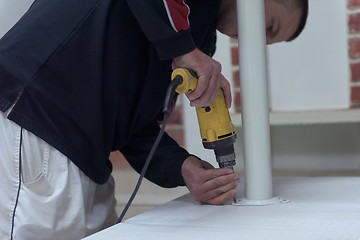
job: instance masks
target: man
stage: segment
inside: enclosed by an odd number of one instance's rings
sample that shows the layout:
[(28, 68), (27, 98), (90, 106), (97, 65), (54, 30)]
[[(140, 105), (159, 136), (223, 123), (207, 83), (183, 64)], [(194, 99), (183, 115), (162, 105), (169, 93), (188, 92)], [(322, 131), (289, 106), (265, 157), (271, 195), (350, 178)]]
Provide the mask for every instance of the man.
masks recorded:
[[(221, 74), (221, 65), (210, 57), (215, 51), (215, 28), (229, 35), (236, 36), (235, 0), (200, 0), (183, 2), (179, 0), (152, 1), (136, 0), (37, 0), (19, 21), (0, 41), (0, 166), (2, 178), (0, 182), (0, 239), (78, 239), (111, 225), (116, 221), (113, 178), (109, 177), (112, 169), (108, 156), (111, 151), (119, 150), (137, 171), (141, 170), (160, 129), (156, 121), (161, 111), (172, 68), (181, 67), (194, 69), (199, 77), (199, 84), (196, 90), (188, 96), (192, 106), (205, 106), (211, 103), (220, 87), (224, 91), (227, 105), (231, 104), (229, 83)], [(167, 135), (164, 135), (147, 171), (146, 178), (164, 187), (187, 186), (195, 200), (209, 204), (224, 204), (233, 198), (239, 175), (228, 169), (215, 169), (208, 163), (190, 154)], [(272, 43), (290, 40), (297, 37), (305, 24), (307, 13), (307, 2), (303, 0), (266, 0), (267, 43)]]

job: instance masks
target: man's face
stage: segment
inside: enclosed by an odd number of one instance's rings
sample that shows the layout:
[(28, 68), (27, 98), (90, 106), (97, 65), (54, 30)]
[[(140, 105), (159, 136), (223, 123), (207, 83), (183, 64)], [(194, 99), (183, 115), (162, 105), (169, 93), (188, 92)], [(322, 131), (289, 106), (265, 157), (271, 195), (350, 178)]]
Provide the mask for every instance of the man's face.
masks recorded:
[(301, 19), (302, 13), (301, 9), (298, 7), (290, 6), (293, 4), (289, 3), (288, 5), (274, 0), (265, 0), (265, 14), (266, 34), (266, 38), (267, 44), (271, 44), (275, 43), (289, 40), (295, 33), (298, 28)]
[[(301, 9), (284, 4), (277, 0), (265, 0), (265, 15), (266, 37), (266, 43), (271, 44), (289, 40), (295, 33), (298, 28), (302, 14)], [(231, 37), (237, 38), (237, 25), (236, 4), (236, 0), (222, 0), (222, 7), (220, 10), (217, 29), (221, 32)]]

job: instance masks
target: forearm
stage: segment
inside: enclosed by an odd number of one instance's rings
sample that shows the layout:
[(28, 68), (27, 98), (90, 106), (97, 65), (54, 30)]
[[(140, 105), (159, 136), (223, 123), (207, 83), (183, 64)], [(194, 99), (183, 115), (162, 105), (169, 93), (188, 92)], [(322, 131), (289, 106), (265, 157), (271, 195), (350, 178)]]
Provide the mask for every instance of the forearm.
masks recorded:
[[(165, 133), (162, 138), (158, 147), (150, 163), (145, 176), (146, 178), (154, 183), (163, 187), (170, 187), (183, 186), (184, 182), (181, 173), (181, 167), (184, 161), (189, 155), (187, 151), (179, 146), (174, 140)], [(133, 168), (140, 173), (150, 152), (159, 131), (159, 125), (155, 122), (133, 135), (133, 136), (128, 144), (120, 150)]]

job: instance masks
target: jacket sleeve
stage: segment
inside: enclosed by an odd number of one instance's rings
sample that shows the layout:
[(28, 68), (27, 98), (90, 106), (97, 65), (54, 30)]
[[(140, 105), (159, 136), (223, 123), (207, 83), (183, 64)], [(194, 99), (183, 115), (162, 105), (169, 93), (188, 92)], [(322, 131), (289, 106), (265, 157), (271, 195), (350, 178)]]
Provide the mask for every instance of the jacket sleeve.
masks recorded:
[[(191, 155), (184, 149), (183, 149), (170, 137), (165, 132), (150, 163), (145, 176), (150, 181), (160, 186), (168, 188), (172, 187), (183, 186), (185, 185), (181, 173), (181, 166), (185, 159)], [(133, 135), (129, 143), (124, 147), (119, 150), (125, 157), (130, 164), (137, 172), (141, 172), (147, 158), (158, 134), (160, 127), (154, 120), (150, 125)]]
[(159, 55), (160, 59), (165, 60), (171, 59), (189, 52), (195, 49), (195, 44), (191, 35), (190, 28), (189, 17), (190, 10), (183, 0), (127, 0), (127, 3), (130, 9), (137, 20), (142, 30), (146, 36), (154, 45)]

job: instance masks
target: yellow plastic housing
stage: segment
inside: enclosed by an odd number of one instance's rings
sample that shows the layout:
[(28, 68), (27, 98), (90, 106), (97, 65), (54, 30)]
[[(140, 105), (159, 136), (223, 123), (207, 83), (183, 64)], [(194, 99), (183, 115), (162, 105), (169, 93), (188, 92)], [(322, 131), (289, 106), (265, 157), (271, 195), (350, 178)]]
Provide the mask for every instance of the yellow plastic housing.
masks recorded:
[[(232, 123), (229, 112), (226, 106), (224, 96), (222, 91), (220, 90), (217, 95), (215, 99), (211, 105), (207, 107), (196, 107), (196, 111), (202, 140), (205, 143), (213, 142), (221, 140), (232, 137), (236, 134), (234, 125)], [(172, 76), (172, 80), (180, 76), (183, 80), (181, 84), (177, 87), (176, 92), (180, 93), (184, 93), (194, 91), (197, 85), (198, 80), (195, 74), (184, 68), (178, 68), (173, 71)]]
[(196, 77), (195, 73), (191, 73), (188, 69), (182, 68), (176, 68), (172, 73), (171, 79), (173, 80), (177, 77), (181, 77), (183, 80), (181, 84), (177, 87), (176, 92), (180, 94), (181, 94), (194, 91), (197, 85), (198, 81), (197, 77)]
[(203, 142), (212, 142), (225, 139), (231, 137), (235, 135), (235, 128), (232, 122), (227, 108), (224, 100), (224, 96), (221, 90), (220, 90), (217, 95), (215, 99), (211, 105), (207, 107), (201, 107), (203, 108), (196, 107), (197, 114), (201, 137)]

